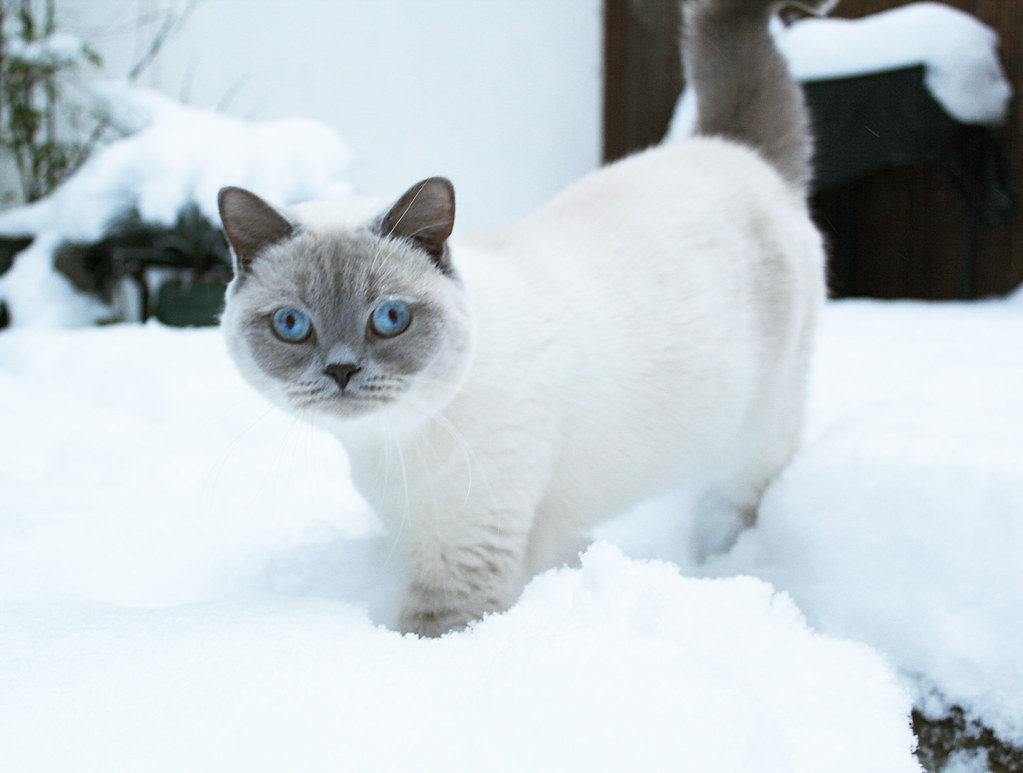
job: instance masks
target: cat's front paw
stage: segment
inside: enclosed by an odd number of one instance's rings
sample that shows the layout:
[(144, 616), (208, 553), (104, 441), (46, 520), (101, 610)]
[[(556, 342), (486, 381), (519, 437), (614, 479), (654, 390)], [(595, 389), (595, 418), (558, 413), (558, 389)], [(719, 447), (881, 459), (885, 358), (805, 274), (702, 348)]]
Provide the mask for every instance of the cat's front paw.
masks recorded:
[(454, 609), (440, 609), (406, 608), (399, 618), (398, 627), (399, 633), (411, 633), (426, 638), (437, 638), (449, 632), (463, 630), (477, 617)]
[(412, 580), (407, 588), (398, 625), (399, 632), (434, 638), (449, 632), (463, 630), (472, 622), (481, 619), (485, 614), (507, 610), (521, 592), (522, 584), (519, 563), (503, 566), (497, 561), (488, 561), (482, 567), (463, 561), (459, 563), (449, 559), (448, 563), (458, 570), (440, 576), (435, 571), (433, 577), (422, 577)]

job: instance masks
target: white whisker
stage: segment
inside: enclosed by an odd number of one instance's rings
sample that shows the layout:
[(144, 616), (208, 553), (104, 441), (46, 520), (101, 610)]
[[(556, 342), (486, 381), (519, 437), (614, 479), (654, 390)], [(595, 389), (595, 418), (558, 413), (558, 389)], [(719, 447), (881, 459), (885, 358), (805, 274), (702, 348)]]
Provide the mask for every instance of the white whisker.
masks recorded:
[(399, 543), (405, 527), (411, 517), (411, 502), (407, 470), (405, 460), (400, 441), (392, 428), (387, 428), (388, 441), (393, 442), (401, 472), (404, 498), (404, 505), (400, 522), (394, 534), (391, 548), (387, 556), (387, 560), (391, 559)]
[(275, 406), (270, 406), (253, 421), (233, 437), (221, 452), (206, 473), (203, 479), (203, 487), (206, 489), (213, 485), (213, 480), (222, 468), (234, 448), (241, 440), (246, 435), (275, 410)]

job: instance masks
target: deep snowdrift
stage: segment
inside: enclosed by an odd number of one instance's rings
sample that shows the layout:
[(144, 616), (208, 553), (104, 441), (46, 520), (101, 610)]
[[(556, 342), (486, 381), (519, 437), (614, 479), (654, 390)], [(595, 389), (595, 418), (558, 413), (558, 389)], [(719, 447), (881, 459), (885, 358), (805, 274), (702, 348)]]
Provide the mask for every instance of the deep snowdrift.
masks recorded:
[(931, 690), (960, 705), (1014, 745), (1023, 747), (1023, 560), (1023, 308), (993, 302), (971, 306), (845, 303), (832, 308), (825, 322), (825, 342), (817, 361), (817, 384), (830, 384), (827, 394), (818, 388), (813, 404), (815, 438), (775, 486), (763, 506), (760, 527), (747, 535), (719, 570), (751, 572), (790, 592), (815, 626), (829, 633), (864, 640), (884, 652), (914, 681), (919, 705), (933, 714), (942, 701), (923, 700)]
[(1023, 746), (1023, 672), (1018, 661), (1023, 634), (1023, 375), (1023, 291), (1008, 300), (968, 304), (844, 301), (830, 304), (824, 316), (812, 381), (807, 444), (765, 496), (756, 528), (742, 535), (732, 552), (697, 565), (679, 524), (665, 527), (665, 513), (680, 507), (678, 501), (663, 503), (614, 524), (607, 533), (626, 546), (630, 554), (673, 559), (692, 575), (753, 574), (790, 593), (815, 629), (869, 643), (897, 664), (919, 707), (934, 718), (956, 704), (1014, 746)]
[[(630, 558), (602, 541), (583, 558), (583, 565), (537, 577), (512, 611), (437, 642), (403, 638), (375, 624), (390, 619), (401, 577), (389, 544), (347, 482), (344, 453), (332, 439), (271, 409), (233, 374), (216, 330), (172, 331), (155, 325), (53, 332), (19, 328), (0, 337), (0, 663), (0, 757), (19, 770), (342, 769), (692, 769), (704, 771), (911, 771), (907, 687), (932, 712), (958, 702), (1009, 740), (1019, 740), (1023, 689), (1015, 660), (1021, 635), (1023, 525), (1023, 306), (1018, 299), (969, 305), (841, 302), (827, 308), (813, 382), (808, 445), (768, 494), (758, 527), (742, 535), (733, 552), (699, 564), (692, 558), (691, 515), (681, 506), (652, 505), (606, 528)], [(866, 642), (899, 667), (899, 682), (874, 651), (830, 636)]]

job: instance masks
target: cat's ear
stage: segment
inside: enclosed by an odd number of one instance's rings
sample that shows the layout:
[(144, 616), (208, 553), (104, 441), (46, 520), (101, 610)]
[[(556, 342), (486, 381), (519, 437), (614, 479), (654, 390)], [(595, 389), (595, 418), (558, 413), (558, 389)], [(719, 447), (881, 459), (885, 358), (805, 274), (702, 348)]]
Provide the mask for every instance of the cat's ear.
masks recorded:
[(218, 206), (225, 233), (236, 257), (236, 270), (239, 274), (245, 272), (256, 257), (268, 247), (294, 236), (295, 226), (275, 209), (253, 193), (238, 187), (224, 187), (218, 193)]
[(379, 236), (409, 239), (428, 253), (440, 269), (446, 273), (452, 272), (446, 242), (453, 229), (455, 210), (454, 188), (451, 182), (444, 177), (432, 177), (413, 185), (397, 201), (375, 224), (375, 229)]

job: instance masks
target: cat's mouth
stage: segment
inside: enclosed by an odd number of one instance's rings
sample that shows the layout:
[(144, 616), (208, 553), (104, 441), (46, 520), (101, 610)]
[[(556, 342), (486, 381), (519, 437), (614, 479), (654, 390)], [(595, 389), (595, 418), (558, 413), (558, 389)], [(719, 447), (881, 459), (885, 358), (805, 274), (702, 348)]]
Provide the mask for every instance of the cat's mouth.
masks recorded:
[(301, 398), (296, 400), (296, 407), (344, 415), (360, 415), (392, 404), (397, 400), (396, 396), (386, 395), (363, 394), (360, 390), (332, 391), (325, 390), (320, 394)]
[(377, 378), (360, 381), (356, 374), (344, 379), (343, 385), (334, 375), (332, 381), (290, 390), (289, 398), (293, 406), (298, 409), (327, 414), (334, 417), (348, 418), (365, 415), (372, 412), (382, 410), (397, 403), (404, 392), (404, 383), (398, 380)]

